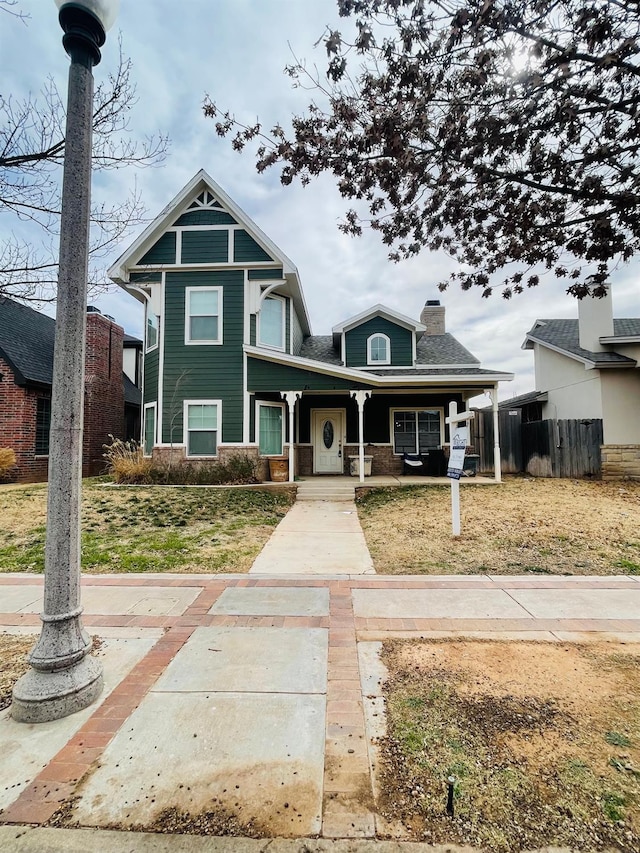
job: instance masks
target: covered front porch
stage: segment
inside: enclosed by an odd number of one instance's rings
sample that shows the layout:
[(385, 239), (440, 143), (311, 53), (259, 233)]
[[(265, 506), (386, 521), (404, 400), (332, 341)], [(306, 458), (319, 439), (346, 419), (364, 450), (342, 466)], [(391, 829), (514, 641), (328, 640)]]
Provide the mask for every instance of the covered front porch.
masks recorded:
[[(375, 485), (439, 482), (446, 481), (446, 465), (449, 453), (450, 437), (445, 417), (451, 402), (455, 402), (460, 412), (466, 408), (467, 400), (488, 389), (467, 387), (436, 389), (397, 388), (393, 389), (362, 388), (316, 390), (304, 387), (282, 392), (256, 392), (252, 394), (255, 415), (252, 425), (252, 440), (258, 445), (262, 459), (283, 455), (288, 458), (288, 479), (339, 478)], [(493, 400), (495, 427), (494, 477), (487, 480), (493, 482), (501, 480), (496, 385), (489, 389)], [(410, 474), (405, 461), (406, 454), (420, 457), (425, 464), (419, 474)], [(468, 453), (474, 454), (474, 447), (468, 447)]]

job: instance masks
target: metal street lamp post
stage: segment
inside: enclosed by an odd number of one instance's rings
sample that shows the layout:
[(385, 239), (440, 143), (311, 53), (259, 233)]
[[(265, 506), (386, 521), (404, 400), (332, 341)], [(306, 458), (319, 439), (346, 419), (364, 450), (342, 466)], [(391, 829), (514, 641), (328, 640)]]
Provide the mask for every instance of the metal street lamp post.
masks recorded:
[(104, 688), (101, 664), (88, 654), (92, 643), (81, 623), (80, 580), (80, 515), (83, 433), (84, 365), (85, 357), (93, 97), (93, 67), (101, 61), (100, 49), (117, 15), (119, 0), (55, 0), (63, 33), (63, 44), (70, 58), (64, 164), (50, 438), (47, 528), (45, 553), (44, 604), (41, 634), (29, 657), (31, 668), (14, 686), (11, 713), (15, 720), (33, 723), (58, 719), (89, 706)]

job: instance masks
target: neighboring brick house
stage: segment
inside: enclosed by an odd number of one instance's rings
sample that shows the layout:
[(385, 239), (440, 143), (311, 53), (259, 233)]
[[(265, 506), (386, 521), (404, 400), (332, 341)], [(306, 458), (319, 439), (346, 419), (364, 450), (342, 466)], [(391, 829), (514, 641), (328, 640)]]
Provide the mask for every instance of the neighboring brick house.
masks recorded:
[[(2, 297), (0, 301), (0, 447), (9, 447), (16, 452), (16, 466), (11, 479), (27, 482), (45, 481), (47, 476), (55, 320), (15, 301)], [(85, 388), (83, 473), (87, 477), (98, 473), (104, 468), (103, 445), (111, 434), (125, 438), (125, 403), (130, 407), (140, 409), (140, 391), (123, 372), (123, 330), (109, 318), (92, 309), (87, 315), (87, 336)]]

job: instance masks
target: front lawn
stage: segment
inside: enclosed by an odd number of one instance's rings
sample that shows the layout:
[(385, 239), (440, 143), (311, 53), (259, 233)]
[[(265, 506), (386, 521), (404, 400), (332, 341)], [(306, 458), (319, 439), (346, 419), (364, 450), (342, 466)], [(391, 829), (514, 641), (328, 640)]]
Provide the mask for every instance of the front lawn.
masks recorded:
[[(227, 488), (119, 487), (95, 481), (85, 481), (83, 488), (82, 517), (82, 569), (91, 573), (134, 572), (162, 572), (201, 573), (246, 572), (265, 543), (294, 500), (293, 490), (278, 490)], [(0, 572), (43, 571), (46, 522), (46, 485), (30, 485), (19, 488), (0, 489)]]
[(460, 490), (461, 516), (461, 537), (452, 538), (450, 492), (449, 486), (436, 486), (377, 489), (365, 492), (358, 501), (358, 511), (376, 571), (385, 574), (542, 574), (585, 575), (640, 574), (640, 483), (521, 478), (512, 477), (497, 485), (464, 484)]

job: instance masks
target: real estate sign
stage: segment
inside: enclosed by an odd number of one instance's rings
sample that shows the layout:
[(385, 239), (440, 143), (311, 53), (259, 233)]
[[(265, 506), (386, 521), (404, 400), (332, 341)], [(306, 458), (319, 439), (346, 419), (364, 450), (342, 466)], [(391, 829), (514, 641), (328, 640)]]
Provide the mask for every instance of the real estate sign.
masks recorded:
[(467, 438), (468, 430), (466, 426), (457, 426), (451, 440), (451, 446), (447, 474), (448, 478), (459, 480), (463, 471), (464, 463), (465, 451), (467, 444)]

